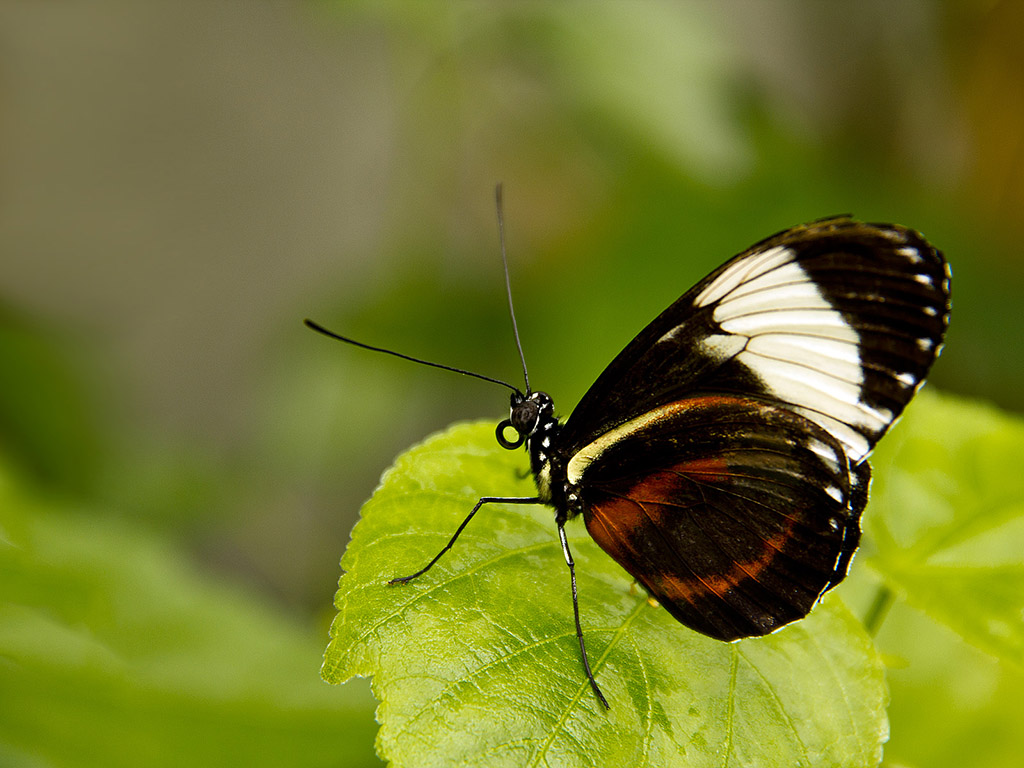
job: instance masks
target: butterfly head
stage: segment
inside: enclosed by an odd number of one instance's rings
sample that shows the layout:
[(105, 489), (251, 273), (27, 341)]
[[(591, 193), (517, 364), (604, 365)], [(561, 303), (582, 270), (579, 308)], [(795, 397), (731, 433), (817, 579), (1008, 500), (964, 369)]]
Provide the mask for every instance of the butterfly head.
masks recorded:
[[(502, 447), (512, 450), (519, 447), (531, 436), (536, 432), (540, 424), (553, 418), (553, 402), (550, 396), (543, 392), (538, 391), (529, 393), (525, 395), (517, 391), (512, 393), (510, 405), (510, 417), (498, 424), (496, 431), (497, 440)], [(512, 428), (516, 433), (516, 437), (513, 441), (506, 438), (505, 433), (508, 428)]]

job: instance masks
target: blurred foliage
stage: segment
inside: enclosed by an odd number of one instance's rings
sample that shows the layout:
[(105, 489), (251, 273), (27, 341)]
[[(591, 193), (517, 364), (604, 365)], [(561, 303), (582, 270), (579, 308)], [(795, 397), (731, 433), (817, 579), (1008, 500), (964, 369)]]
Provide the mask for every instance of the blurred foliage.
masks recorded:
[(169, 542), (101, 514), (41, 500), (23, 487), (7, 467), (0, 467), (0, 696), (0, 763), (7, 766), (337, 765), (342, 754), (346, 765), (373, 765), (371, 703), (364, 687), (330, 691), (315, 676), (321, 646), (313, 632), (299, 630), (252, 592), (218, 584), (200, 573)]
[(72, 363), (67, 344), (58, 342), (9, 308), (0, 306), (0, 406), (0, 456), (15, 462), (38, 483), (63, 489), (72, 494), (88, 494), (93, 492), (102, 463), (100, 452), (102, 441), (97, 416), (93, 411), (90, 395)]
[(1024, 423), (985, 405), (925, 394), (890, 439), (882, 443), (873, 461), (880, 478), (873, 486), (873, 514), (866, 517), (865, 528), (874, 546), (870, 563), (894, 590), (934, 619), (958, 632), (971, 644), (1024, 670), (1024, 478), (1016, 468), (1024, 449)]
[[(494, 182), (503, 180), (513, 289), (530, 372), (566, 413), (613, 355), (661, 309), (722, 260), (782, 227), (838, 212), (913, 226), (946, 252), (954, 268), (954, 308), (947, 348), (931, 379), (944, 389), (1024, 410), (1024, 315), (1015, 311), (1024, 287), (1022, 5), (1011, 0), (841, 4), (806, 2), (579, 2), (409, 3), (398, 0), (318, 0), (276, 7), (261, 36), (245, 37), (266, 7), (110, 3), (110, 13), (18, 3), (0, 9), (5, 23), (21, 12), (49, 24), (40, 59), (20, 68), (25, 29), (4, 23), (10, 103), (40, 109), (17, 131), (14, 111), (5, 112), (6, 171), (33, 157), (56, 157), (57, 179), (29, 170), (0, 213), (1, 247), (20, 246), (45, 272), (38, 303), (17, 292), (18, 274), (5, 268), (0, 319), (0, 465), (5, 479), (0, 525), (0, 763), (13, 765), (372, 764), (373, 704), (365, 689), (329, 688), (315, 680), (338, 559), (360, 506), (395, 453), (455, 419), (504, 413), (506, 396), (482, 384), (328, 344), (300, 326), (305, 314), (362, 340), (513, 380), (519, 376), (505, 307), (492, 200)], [(961, 444), (942, 435), (900, 453), (899, 431), (882, 444), (863, 554), (842, 596), (865, 614), (880, 581), (898, 597), (876, 640), (889, 662), (891, 740), (884, 752), (890, 765), (1015, 765), (1020, 750), (1018, 582), (1014, 423), (983, 407), (938, 401), (907, 416), (964, 426)], [(318, 262), (303, 210), (338, 201), (339, 244)], [(159, 336), (147, 322), (162, 289), (190, 336)], [(306, 93), (292, 45), (338, 79)], [(339, 148), (345, 195), (326, 184), (335, 156), (285, 154), (306, 145)], [(312, 140), (303, 128), (332, 107), (335, 99), (346, 119)], [(63, 124), (71, 128), (33, 156), (20, 142)], [(65, 80), (58, 53), (85, 53)], [(307, 196), (291, 198), (290, 179), (309, 176)], [(261, 141), (277, 127), (283, 140), (272, 156)], [(157, 61), (169, 62), (170, 80), (156, 82)], [(269, 83), (269, 103), (245, 100)], [(204, 123), (203, 106), (228, 122)]]
[(925, 390), (872, 456), (875, 477), (872, 499), (864, 518), (866, 543), (862, 557), (899, 599), (877, 637), (878, 648), (890, 658), (891, 721), (892, 739), (886, 749), (887, 765), (937, 765), (1008, 766), (1017, 763), (1022, 741), (1018, 725), (1024, 717), (1024, 705), (1016, 694), (1024, 672), (1024, 492), (1020, 473), (1014, 468), (1015, 458), (1024, 455), (1024, 421), (985, 405)]

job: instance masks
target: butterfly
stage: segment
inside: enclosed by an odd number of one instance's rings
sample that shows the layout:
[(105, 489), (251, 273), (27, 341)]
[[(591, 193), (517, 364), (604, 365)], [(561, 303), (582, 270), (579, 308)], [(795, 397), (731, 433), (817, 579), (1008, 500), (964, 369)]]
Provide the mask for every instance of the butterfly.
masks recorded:
[[(866, 224), (842, 215), (790, 228), (766, 238), (724, 263), (674, 302), (635, 337), (602, 372), (564, 422), (557, 419), (550, 395), (530, 388), (521, 349), (526, 390), (492, 378), (356, 342), (306, 320), (309, 327), (349, 343), (502, 384), (512, 390), (509, 416), (497, 425), (496, 440), (505, 449), (526, 448), (537, 489), (535, 497), (481, 497), (440, 553), (418, 572), (389, 582), (401, 584), (424, 575), (450, 548), (480, 508), (490, 503), (543, 504), (552, 507), (562, 552), (570, 572), (576, 630), (584, 671), (598, 699), (608, 708), (588, 661), (578, 606), (575, 568), (563, 526), (581, 516), (592, 539), (681, 624), (723, 642), (764, 635), (806, 616), (825, 593), (843, 581), (859, 543), (870, 478), (869, 454), (919, 389), (942, 348), (950, 313), (950, 269), (942, 254), (915, 231), (893, 224)], [(503, 260), (505, 255), (499, 186), (498, 204)]]

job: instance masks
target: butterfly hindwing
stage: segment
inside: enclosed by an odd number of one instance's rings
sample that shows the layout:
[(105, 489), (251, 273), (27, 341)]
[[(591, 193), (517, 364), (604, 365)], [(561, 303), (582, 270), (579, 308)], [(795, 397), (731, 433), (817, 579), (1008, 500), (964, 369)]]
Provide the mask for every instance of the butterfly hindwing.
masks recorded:
[(755, 395), (782, 403), (826, 429), (842, 444), (852, 464), (862, 461), (917, 391), (939, 351), (948, 320), (950, 279), (943, 256), (914, 231), (897, 226), (865, 224), (846, 218), (834, 218), (786, 230), (736, 256), (691, 289), (644, 329), (613, 361), (584, 396), (562, 429), (567, 450), (574, 451), (615, 427), (655, 408), (701, 393)]
[(866, 499), (867, 463), (851, 472), (841, 445), (825, 430), (788, 409), (754, 399), (729, 396), (709, 396), (674, 402), (623, 426), (578, 452), (569, 463), (569, 478), (583, 490), (585, 523), (591, 536), (679, 621), (709, 636), (725, 640), (766, 633), (807, 614), (820, 595), (843, 578), (860, 535), (859, 520)]

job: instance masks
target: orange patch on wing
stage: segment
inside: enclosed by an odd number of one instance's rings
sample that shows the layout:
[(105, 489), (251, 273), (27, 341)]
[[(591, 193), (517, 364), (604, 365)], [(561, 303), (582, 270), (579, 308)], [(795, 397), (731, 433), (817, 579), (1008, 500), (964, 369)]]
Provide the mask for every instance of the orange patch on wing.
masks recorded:
[(588, 532), (598, 544), (650, 590), (672, 601), (683, 600), (693, 603), (710, 594), (724, 595), (747, 580), (754, 580), (767, 569), (792, 536), (795, 523), (792, 517), (786, 518), (786, 526), (768, 538), (762, 539), (762, 547), (756, 557), (729, 563), (729, 567), (721, 572), (682, 577), (667, 571), (683, 568), (686, 564), (674, 561), (662, 564), (646, 560), (651, 556), (639, 553), (634, 545), (658, 534), (653, 529), (659, 516), (667, 514), (686, 514), (682, 509), (672, 510), (673, 506), (685, 506), (678, 498), (677, 488), (684, 477), (693, 482), (714, 482), (729, 474), (729, 467), (724, 459), (702, 459), (675, 465), (671, 468), (650, 474), (631, 488), (627, 497), (610, 498), (589, 509), (585, 517)]
[(628, 562), (632, 559), (628, 544), (631, 538), (642, 535), (641, 529), (652, 524), (640, 504), (628, 499), (614, 499), (590, 510), (585, 519), (588, 531), (593, 539), (608, 553), (621, 562)]
[(730, 474), (729, 466), (724, 458), (705, 458), (680, 463), (673, 467), (673, 471), (700, 481), (716, 483), (724, 482)]
[(761, 555), (753, 559), (734, 562), (729, 570), (717, 574), (712, 573), (686, 578), (682, 578), (669, 574), (653, 574), (652, 582), (668, 597), (694, 603), (696, 598), (712, 593), (722, 596), (745, 581), (750, 580), (757, 581), (757, 577), (771, 565), (775, 558), (792, 536), (793, 521), (789, 518), (785, 529), (764, 540)]

